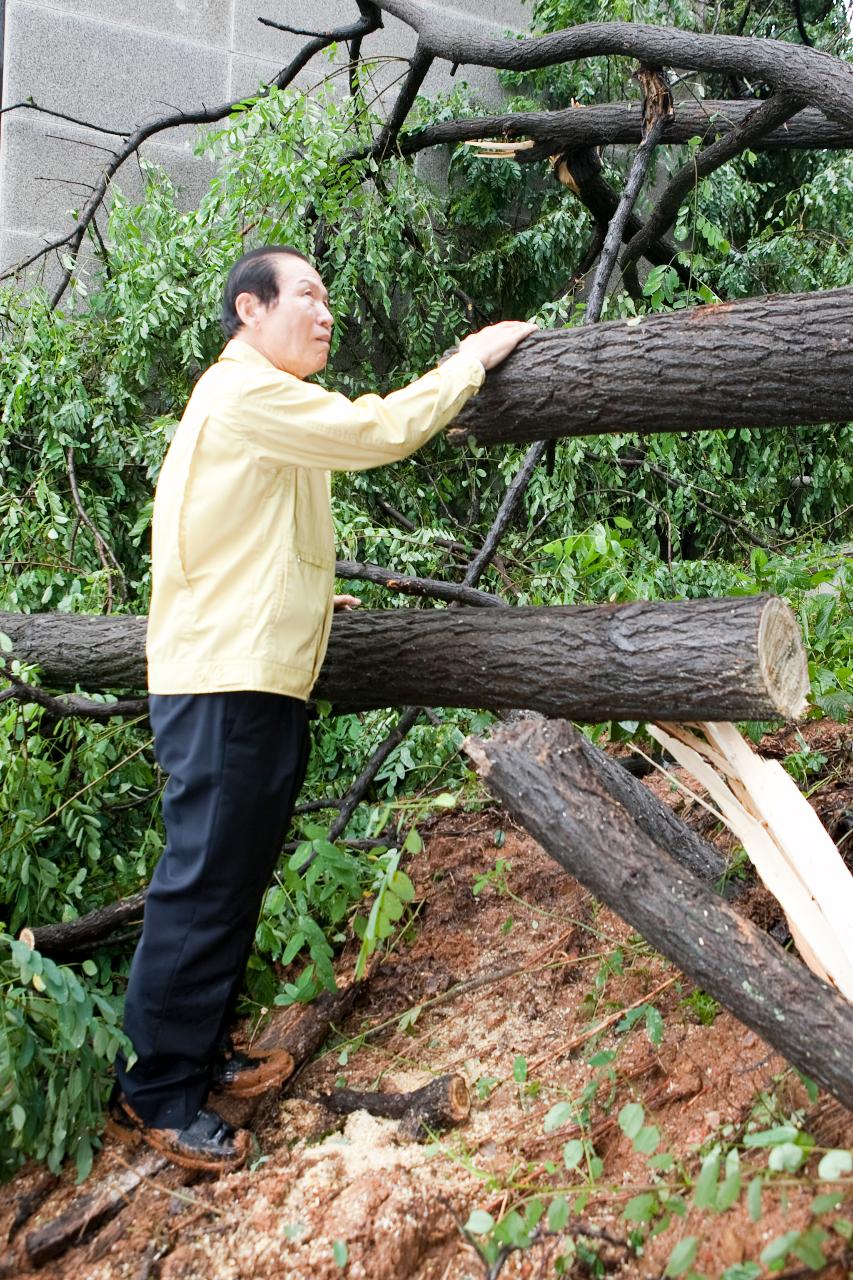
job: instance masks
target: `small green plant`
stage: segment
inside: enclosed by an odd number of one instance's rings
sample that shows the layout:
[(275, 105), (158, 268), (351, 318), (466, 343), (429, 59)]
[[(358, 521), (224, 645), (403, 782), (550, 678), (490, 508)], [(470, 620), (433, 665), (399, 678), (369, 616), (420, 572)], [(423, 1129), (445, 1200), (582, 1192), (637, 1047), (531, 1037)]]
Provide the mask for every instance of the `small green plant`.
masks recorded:
[[(0, 933), (0, 1178), (11, 1176), (27, 1157), (43, 1160), (56, 1172), (67, 1155), (74, 1159), (79, 1178), (84, 1178), (91, 1168), (96, 1142), (94, 1136), (101, 1128), (105, 1097), (110, 1087), (109, 1070), (120, 1048), (132, 1060), (131, 1046), (120, 1030), (120, 1004), (110, 993), (85, 984), (72, 968), (58, 965), (21, 942)], [(99, 968), (89, 959), (82, 966), (85, 977), (96, 978)]]

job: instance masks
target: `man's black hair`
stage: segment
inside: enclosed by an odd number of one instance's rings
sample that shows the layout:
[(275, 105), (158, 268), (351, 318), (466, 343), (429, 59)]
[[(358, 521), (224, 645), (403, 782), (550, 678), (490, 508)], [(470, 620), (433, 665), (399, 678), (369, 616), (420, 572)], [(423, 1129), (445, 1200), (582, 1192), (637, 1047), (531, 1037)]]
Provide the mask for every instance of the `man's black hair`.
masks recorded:
[(289, 245), (271, 245), (252, 250), (241, 257), (232, 267), (227, 280), (223, 299), (222, 324), (226, 337), (230, 339), (235, 336), (242, 326), (242, 322), (235, 309), (236, 298), (243, 292), (254, 294), (264, 306), (269, 306), (279, 298), (279, 287), (275, 259), (279, 255), (294, 256), (313, 266), (307, 256)]

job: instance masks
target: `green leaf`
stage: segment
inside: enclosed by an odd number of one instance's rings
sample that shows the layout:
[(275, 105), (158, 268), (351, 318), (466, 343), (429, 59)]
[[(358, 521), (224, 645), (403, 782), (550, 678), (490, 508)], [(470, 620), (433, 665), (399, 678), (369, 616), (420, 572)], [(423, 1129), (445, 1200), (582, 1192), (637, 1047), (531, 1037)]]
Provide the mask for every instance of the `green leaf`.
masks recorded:
[(572, 1170), (578, 1167), (584, 1157), (584, 1147), (583, 1142), (577, 1139), (571, 1139), (563, 1146), (563, 1160), (567, 1170)]
[(834, 1180), (853, 1172), (853, 1153), (848, 1149), (833, 1149), (823, 1156), (818, 1166), (818, 1177), (823, 1180)]
[(11, 1117), (14, 1128), (19, 1131), (23, 1130), (26, 1120), (26, 1113), (24, 1109), (20, 1104), (16, 1103), (11, 1110)]
[(726, 1269), (721, 1276), (721, 1280), (758, 1280), (762, 1273), (762, 1269), (757, 1263), (749, 1262), (737, 1263)]
[(416, 827), (412, 827), (407, 836), (403, 846), (403, 850), (414, 855), (420, 854), (423, 849), (423, 842), (418, 832)]
[(717, 1184), (720, 1167), (720, 1154), (717, 1150), (710, 1153), (703, 1161), (700, 1172), (695, 1185), (693, 1195), (694, 1203), (698, 1208), (711, 1209), (715, 1208), (717, 1193)]
[(543, 1130), (546, 1133), (550, 1133), (573, 1119), (574, 1115), (574, 1108), (567, 1102), (560, 1102), (551, 1107), (544, 1119)]
[(686, 1236), (677, 1243), (670, 1254), (664, 1273), (668, 1277), (676, 1277), (681, 1275), (691, 1267), (698, 1250), (698, 1239), (694, 1236)]
[(826, 1231), (819, 1227), (814, 1226), (801, 1233), (792, 1250), (793, 1254), (814, 1271), (823, 1271), (826, 1261), (822, 1246), (829, 1237)]
[(338, 1267), (342, 1268), (347, 1265), (348, 1257), (348, 1247), (345, 1241), (339, 1239), (334, 1241), (332, 1249), (333, 1258)]
[(799, 1239), (800, 1233), (794, 1229), (781, 1235), (770, 1242), (761, 1252), (760, 1259), (766, 1266), (772, 1267), (776, 1264), (782, 1265), (795, 1242)]
[(641, 1223), (650, 1221), (658, 1207), (658, 1196), (653, 1192), (645, 1192), (634, 1197), (628, 1202), (621, 1216), (628, 1221)]
[(631, 1102), (624, 1105), (619, 1112), (618, 1119), (619, 1126), (628, 1138), (633, 1140), (642, 1129), (644, 1118), (644, 1109), (642, 1105), (636, 1102)]
[(771, 1149), (768, 1160), (768, 1167), (775, 1172), (796, 1172), (807, 1157), (807, 1152), (800, 1146), (794, 1143), (784, 1143)]
[(760, 1176), (751, 1180), (747, 1192), (747, 1206), (750, 1218), (755, 1223), (759, 1221), (762, 1215), (762, 1200), (763, 1180)]
[(492, 1230), (495, 1224), (492, 1215), (482, 1209), (476, 1209), (471, 1212), (465, 1225), (464, 1230), (471, 1234), (478, 1235), (486, 1234)]
[(516, 1083), (526, 1083), (528, 1070), (527, 1061), (524, 1055), (518, 1055), (514, 1058), (513, 1069), (513, 1077)]
[(655, 1152), (660, 1142), (661, 1137), (659, 1128), (656, 1126), (643, 1126), (633, 1140), (634, 1149), (640, 1154), (649, 1155)]
[(743, 1141), (744, 1146), (750, 1148), (771, 1147), (794, 1141), (799, 1136), (799, 1130), (790, 1125), (783, 1125), (756, 1133), (751, 1133), (744, 1136)]
[(813, 1214), (820, 1214), (833, 1211), (841, 1207), (844, 1199), (844, 1191), (837, 1191), (816, 1196), (811, 1203), (811, 1209)]
[(660, 1013), (655, 1007), (650, 1005), (646, 1010), (645, 1018), (647, 1033), (652, 1044), (658, 1047), (661, 1043), (663, 1038), (664, 1028), (664, 1022)]
[(561, 1196), (555, 1198), (551, 1203), (548, 1209), (547, 1221), (549, 1231), (556, 1232), (561, 1232), (565, 1227), (569, 1217), (569, 1206), (565, 1197)]

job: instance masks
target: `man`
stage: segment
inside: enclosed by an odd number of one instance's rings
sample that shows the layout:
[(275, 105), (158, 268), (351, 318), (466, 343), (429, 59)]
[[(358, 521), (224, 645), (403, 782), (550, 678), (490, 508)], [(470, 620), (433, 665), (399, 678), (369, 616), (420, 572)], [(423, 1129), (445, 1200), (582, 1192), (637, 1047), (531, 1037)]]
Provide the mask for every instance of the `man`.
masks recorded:
[(222, 321), (229, 341), (218, 362), (199, 379), (163, 464), (154, 506), (152, 595), (147, 642), (151, 721), (158, 760), (169, 778), (162, 803), (168, 843), (150, 884), (142, 935), (128, 983), (124, 1026), (138, 1056), (131, 1068), (120, 1058), (109, 1128), (127, 1141), (144, 1141), (182, 1166), (220, 1170), (238, 1168), (250, 1152), (250, 1133), (235, 1130), (205, 1105), (210, 1090), (250, 1097), (287, 1077), (293, 1064), (286, 1052), (255, 1058), (234, 1051), (227, 1034), (265, 890), (274, 871), (307, 762), (306, 701), (321, 668), (331, 623), (335, 556), (328, 472), (375, 467), (405, 457), (423, 445), (451, 420), (482, 383), (485, 371), (502, 361), (536, 325), (507, 321), (468, 336), (445, 364), (384, 399), (369, 394), (353, 401), (304, 381), (327, 363), (333, 323), (323, 282), (306, 257), (283, 245), (246, 253), (228, 275)]

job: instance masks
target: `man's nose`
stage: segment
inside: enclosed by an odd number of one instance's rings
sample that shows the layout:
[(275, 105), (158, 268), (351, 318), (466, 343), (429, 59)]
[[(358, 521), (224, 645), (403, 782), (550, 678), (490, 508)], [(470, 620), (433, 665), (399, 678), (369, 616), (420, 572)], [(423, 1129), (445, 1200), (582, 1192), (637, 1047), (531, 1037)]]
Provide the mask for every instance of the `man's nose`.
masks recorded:
[(321, 324), (331, 330), (333, 325), (333, 317), (328, 307), (323, 306), (321, 311), (320, 320)]

